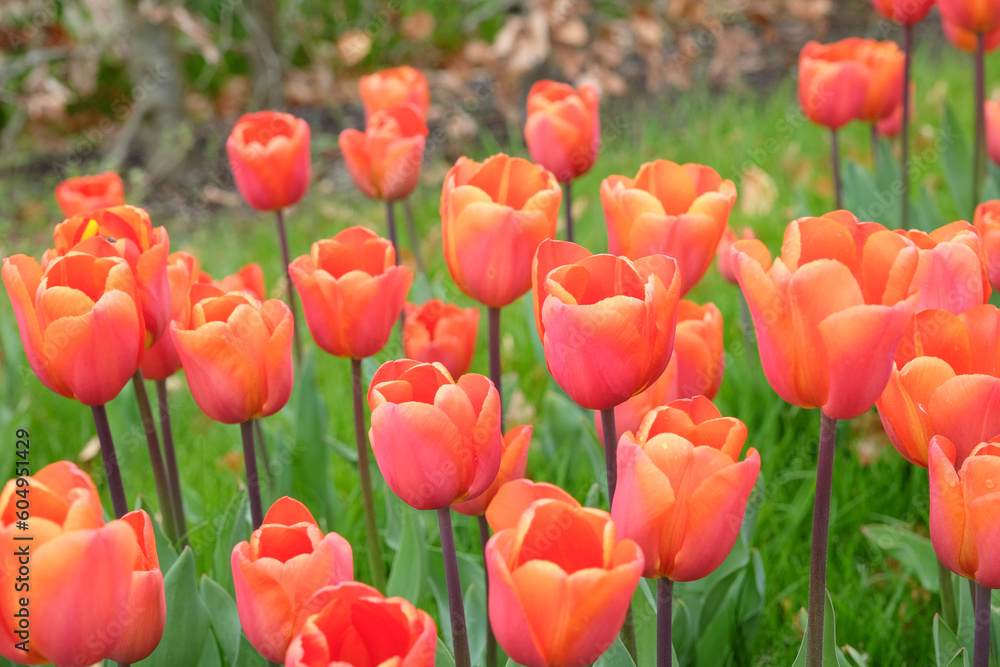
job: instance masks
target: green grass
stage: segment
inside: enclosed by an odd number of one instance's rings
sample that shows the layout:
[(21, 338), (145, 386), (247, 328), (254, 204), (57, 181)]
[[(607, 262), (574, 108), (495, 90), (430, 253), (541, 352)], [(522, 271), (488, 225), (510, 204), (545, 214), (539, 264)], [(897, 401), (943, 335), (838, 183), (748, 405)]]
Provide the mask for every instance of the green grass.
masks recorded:
[[(775, 253), (786, 223), (796, 216), (833, 209), (827, 133), (800, 118), (791, 79), (769, 94), (689, 92), (656, 102), (609, 102), (604, 109), (605, 144), (595, 168), (573, 185), (579, 242), (596, 252), (606, 250), (606, 234), (598, 192), (601, 179), (614, 172), (633, 176), (642, 162), (658, 158), (707, 163), (741, 187), (741, 169), (753, 162), (774, 179), (778, 194), (770, 211), (752, 217), (734, 208), (731, 225), (750, 225)], [(840, 427), (836, 454), (828, 581), (837, 613), (837, 642), (870, 655), (870, 665), (914, 665), (932, 662), (931, 622), (940, 602), (863, 537), (860, 527), (890, 517), (927, 532), (927, 472), (909, 465), (890, 448), (872, 414)], [(802, 632), (798, 611), (807, 603), (810, 532), (819, 413), (785, 405), (766, 384), (754, 348), (746, 348), (740, 327), (739, 294), (712, 270), (688, 297), (699, 302), (714, 301), (726, 317), (726, 375), (716, 402), (722, 412), (747, 422), (748, 444), (761, 451), (762, 479), (753, 501), (759, 509), (751, 546), (760, 552), (766, 573), (765, 597), (757, 634), (736, 665), (790, 665), (795, 656)], [(265, 503), (284, 491), (320, 498), (308, 476), (329, 482), (333, 501), (326, 507), (310, 503), (325, 529), (342, 533), (354, 545), (356, 577), (369, 580), (355, 462), (348, 362), (313, 349), (315, 382), (326, 424), (322, 434), (299, 430), (311, 441), (295, 452), (299, 391), (282, 412), (265, 420), (264, 428), (279, 481), (265, 492)], [(590, 415), (573, 407), (548, 376), (534, 329), (530, 301), (524, 298), (503, 312), (504, 399), (518, 417), (537, 424), (527, 473), (534, 479), (557, 482), (583, 501), (603, 473)], [(198, 570), (231, 589), (228, 555), (233, 517), (245, 508), (238, 427), (214, 423), (199, 412), (183, 382), (172, 383), (171, 406), (192, 546)], [(0, 408), (0, 431), (11, 436), (18, 427), (31, 431), (33, 470), (57, 459), (76, 460), (95, 431), (87, 408), (47, 391), (27, 368), (10, 306), (3, 300), (0, 316), (5, 381)], [(250, 260), (262, 263), (273, 296), (285, 296), (278, 282), (280, 259), (272, 218), (243, 208), (208, 212), (193, 220), (154, 219), (170, 231), (173, 249), (191, 250), (214, 276), (226, 275)], [(383, 206), (363, 199), (344, 176), (314, 185), (304, 201), (287, 215), (293, 257), (307, 252), (311, 242), (353, 224), (365, 224), (385, 235)], [(971, 60), (945, 48), (939, 62), (921, 49), (915, 69), (918, 86), (915, 156), (929, 150), (945, 98), (956, 111), (966, 137), (971, 135)], [(3, 255), (26, 251), (38, 257), (51, 241), (50, 226), (60, 220), (51, 197), (54, 176), (28, 181), (12, 178), (0, 183), (0, 197), (22, 214), (20, 223), (6, 222)], [(430, 260), (429, 277), (416, 280), (410, 296), (416, 302), (436, 295), (464, 305), (475, 305), (454, 287), (441, 255), (438, 209), (441, 173), (447, 167), (436, 157), (413, 199), (424, 256)], [(107, 406), (130, 498), (142, 493), (155, 507), (154, 486), (131, 388)], [(406, 510), (378, 479), (377, 503), (385, 560), (391, 564), (407, 521), (426, 545), (435, 544), (437, 527), (432, 517)], [(935, 161), (920, 177), (948, 221), (960, 216), (945, 185), (940, 165)], [(418, 570), (428, 576), (415, 592), (422, 607), (436, 611), (439, 556), (432, 549)], [(844, 155), (869, 165), (867, 128), (853, 125), (842, 134)], [(478, 538), (473, 522), (456, 518), (459, 550), (470, 555), (464, 566), (474, 577)], [(500, 149), (525, 154), (519, 138), (507, 148), (486, 137), (469, 154), (480, 159)], [(384, 351), (364, 364), (368, 379), (380, 363), (402, 355), (397, 333)], [(487, 373), (485, 325), (472, 371)], [(110, 508), (99, 459), (81, 463), (96, 479)], [(0, 470), (13, 471), (13, 443), (0, 448)], [(865, 465), (859, 455), (863, 437), (880, 454)], [(239, 664), (254, 664), (245, 643)], [(1000, 59), (995, 53), (987, 67), (996, 72)]]

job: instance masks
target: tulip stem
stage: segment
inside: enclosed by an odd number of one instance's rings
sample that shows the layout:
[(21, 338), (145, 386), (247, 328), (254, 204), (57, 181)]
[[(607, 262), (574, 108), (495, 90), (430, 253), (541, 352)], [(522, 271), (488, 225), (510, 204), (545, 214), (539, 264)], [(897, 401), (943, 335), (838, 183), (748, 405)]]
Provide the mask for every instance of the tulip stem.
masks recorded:
[(991, 596), (991, 590), (976, 582), (975, 591), (975, 633), (974, 646), (973, 667), (989, 667), (990, 652)]
[(567, 241), (572, 242), (574, 241), (572, 208), (572, 201), (571, 182), (567, 181), (565, 184), (566, 212), (565, 221), (566, 219), (567, 237)]
[(171, 542), (176, 541), (180, 533), (173, 511), (175, 503), (170, 492), (154, 420), (148, 395), (141, 370), (137, 369), (132, 377), (132, 381), (146, 439), (158, 499), (166, 533)]
[(155, 380), (157, 394), (160, 429), (162, 434), (168, 486), (173, 504), (173, 513), (178, 532), (178, 537), (183, 547), (188, 545), (186, 518), (181, 490), (169, 408), (169, 402), (165, 380)]
[(488, 314), (489, 371), (491, 380), (494, 385), (501, 400), (501, 433), (504, 428), (504, 415), (502, 395), (502, 379), (500, 345), (500, 331), (501, 309), (497, 307), (488, 307)]
[(403, 200), (402, 206), (403, 206), (405, 220), (415, 261), (419, 272), (426, 274), (426, 269), (424, 264), (420, 247), (420, 239), (416, 229), (412, 208), (409, 197)]
[(672, 602), (674, 582), (670, 578), (663, 577), (658, 580), (657, 611), (657, 667), (672, 667)]
[(240, 424), (249, 498), (253, 530), (257, 529), (263, 524), (263, 513), (260, 492), (260, 487), (254, 443), (252, 418)]
[(973, 211), (969, 213), (971, 217), (980, 200), (981, 190), (985, 174), (985, 154), (984, 150), (986, 141), (985, 124), (985, 35), (977, 32), (976, 39), (975, 66), (975, 95), (976, 101), (975, 124), (974, 161), (972, 192), (972, 203)]
[(828, 539), (835, 445), (836, 441), (836, 420), (821, 413), (821, 420), (812, 534), (810, 580), (807, 635), (806, 667), (823, 667), (823, 643)]
[(840, 166), (839, 143), (837, 130), (831, 130), (831, 155), (834, 185), (835, 207), (839, 211), (842, 207), (842, 190)]
[(942, 612), (942, 617), (950, 629), (957, 631), (957, 614), (955, 604), (955, 595), (951, 572), (939, 559), (938, 563)]
[(877, 125), (874, 121), (871, 125), (870, 136), (872, 160), (873, 160), (873, 170), (877, 172), (878, 168), (878, 157), (879, 135)]
[(374, 586), (381, 591), (385, 592), (386, 578), (378, 532), (369, 462), (369, 449), (364, 415), (361, 359), (351, 359), (355, 430), (359, 477), (361, 486), (369, 563), (371, 569)]
[[(489, 578), (486, 572), (486, 547), (490, 537), (488, 522), (483, 514), (477, 517), (484, 562), (485, 594), (487, 617), (489, 612)], [(497, 642), (490, 623), (486, 622), (486, 667), (496, 667), (497, 663)]]
[(101, 448), (101, 452), (114, 512), (116, 518), (120, 518), (128, 512), (128, 505), (122, 481), (120, 467), (119, 467), (105, 407), (104, 405), (91, 406), (96, 429)]
[(299, 333), (298, 316), (294, 285), (290, 276), (289, 267), (291, 262), (284, 218), (283, 209), (276, 209), (277, 228), (281, 246), (284, 271), (288, 295), (288, 303), (293, 316), (293, 331), (295, 358), (297, 363), (301, 361), (302, 355), (302, 345)]
[(269, 485), (273, 485), (273, 474), (270, 463), (270, 459), (267, 450), (262, 427), (260, 420), (253, 420), (254, 426), (254, 431), (255, 443), (258, 455), (259, 455), (265, 476)]
[(450, 505), (437, 510), (449, 602), (449, 608), (452, 632), (454, 658), (456, 667), (471, 667), (471, 659), (467, 633), (467, 626), (456, 551), (453, 532)]
[(615, 420), (614, 408), (600, 411), (602, 431), (606, 459), (609, 508), (613, 505), (617, 479), (617, 445), (618, 441)]
[(901, 177), (902, 181), (901, 202), (901, 229), (909, 229), (910, 190), (909, 156), (909, 127), (911, 110), (909, 93), (911, 73), (911, 67), (913, 56), (913, 26), (908, 24), (903, 26), (904, 34), (904, 50), (905, 54), (904, 69), (901, 130), (902, 154)]

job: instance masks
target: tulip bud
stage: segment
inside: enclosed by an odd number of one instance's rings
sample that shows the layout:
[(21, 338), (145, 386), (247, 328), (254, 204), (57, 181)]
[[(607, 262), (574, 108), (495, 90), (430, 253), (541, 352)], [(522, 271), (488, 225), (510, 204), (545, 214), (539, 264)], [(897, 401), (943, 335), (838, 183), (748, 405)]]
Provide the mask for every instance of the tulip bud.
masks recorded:
[(431, 102), (428, 81), (421, 71), (409, 66), (400, 66), (379, 71), (369, 75), (363, 76), (359, 79), (358, 88), (365, 110), (366, 118), (379, 111), (393, 107), (409, 104), (414, 106), (425, 118)]
[(858, 38), (850, 38), (826, 45), (814, 41), (807, 43), (800, 53), (799, 64), (798, 96), (800, 105), (805, 115), (814, 123), (836, 130), (858, 117), (867, 95), (870, 75), (868, 69), (856, 59), (862, 40)]
[(56, 186), (55, 197), (62, 213), (67, 218), (85, 214), (98, 209), (124, 205), (125, 201), (122, 180), (116, 172), (108, 171), (99, 174), (65, 179)]
[(1000, 28), (1000, 0), (936, 0), (944, 24), (952, 24), (961, 29), (973, 33), (990, 33)]
[(402, 105), (374, 112), (369, 118), (364, 132), (354, 129), (345, 129), (340, 133), (339, 144), (349, 173), (356, 186), (369, 198), (391, 201), (407, 198), (417, 185), (428, 130), (419, 111), (411, 105)]
[(589, 171), (596, 159), (600, 148), (601, 132), (599, 113), (599, 97), (597, 89), (589, 84), (580, 85), (578, 92), (567, 84), (543, 79), (533, 84), (527, 99), (527, 119), (524, 132), (524, 138), (533, 161), (553, 173), (560, 182), (567, 183)]
[(236, 186), (249, 205), (258, 210), (265, 211), (279, 210), (297, 203), (308, 190), (311, 172), (310, 145), (310, 128), (306, 121), (289, 114), (270, 111), (262, 111), (241, 116), (227, 139), (226, 147)]
[(480, 312), (474, 308), (463, 309), (453, 304), (447, 304), (438, 299), (431, 299), (419, 306), (408, 303), (405, 307), (405, 320), (403, 330), (403, 344), (405, 357), (427, 363), (439, 362), (445, 366), (453, 377), (459, 377), (469, 370), (475, 350)]

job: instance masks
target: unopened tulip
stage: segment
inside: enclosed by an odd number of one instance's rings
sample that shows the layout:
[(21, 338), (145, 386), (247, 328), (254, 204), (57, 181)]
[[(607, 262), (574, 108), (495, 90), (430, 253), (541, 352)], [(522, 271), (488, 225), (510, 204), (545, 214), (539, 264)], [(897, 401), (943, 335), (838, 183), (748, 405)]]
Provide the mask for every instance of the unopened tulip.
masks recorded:
[(798, 99), (803, 112), (813, 123), (837, 130), (858, 117), (867, 95), (870, 75), (867, 67), (856, 59), (863, 41), (859, 38), (849, 38), (830, 44), (824, 45), (814, 41), (807, 43), (800, 53), (799, 64)]
[[(717, 393), (722, 381), (724, 370), (723, 319), (721, 313), (712, 302), (702, 306), (690, 301), (682, 300), (679, 305), (673, 353), (665, 371), (649, 388), (615, 408), (615, 423), (619, 438), (629, 431), (637, 431), (643, 419), (651, 410), (676, 400), (704, 396), (711, 400)], [(599, 439), (603, 445), (603, 432), (599, 413), (595, 413), (595, 425)]]
[(315, 242), (309, 255), (300, 256), (289, 265), (289, 272), (302, 300), (306, 320), (315, 341), (325, 351), (336, 356), (360, 359), (373, 355), (385, 346), (402, 309), (413, 278), (412, 272), (404, 266), (396, 266), (392, 243), (366, 228), (358, 226), (345, 229), (332, 238)]
[(707, 271), (715, 255), (737, 196), (733, 181), (723, 179), (712, 168), (696, 164), (679, 165), (665, 159), (643, 164), (634, 180), (623, 176), (609, 176), (601, 184), (601, 198), (608, 231), (609, 253), (635, 259), (655, 254), (663, 254), (675, 258), (681, 275), (681, 297), (693, 288)]
[(905, 55), (894, 41), (860, 40), (856, 57), (868, 69), (869, 75), (866, 94), (860, 108), (858, 118), (869, 123), (875, 123), (889, 116), (901, 104), (903, 91), (903, 80)]
[(500, 154), (479, 163), (464, 157), (459, 159), (445, 178), (440, 207), (444, 254), (451, 276), (462, 292), (486, 306), (499, 308), (508, 305), (532, 288), (531, 266), (535, 252), (542, 240), (555, 238), (562, 192), (553, 174), (529, 161)]
[[(99, 495), (90, 477), (70, 462), (60, 460), (41, 469), (33, 475), (9, 480), (0, 494), (0, 580), (5, 592), (0, 597), (0, 655), (21, 664), (90, 665), (109, 657), (120, 636), (128, 606), (137, 551), (136, 534), (125, 520), (104, 524)], [(27, 493), (31, 505), (26, 529), (19, 527), (18, 502), (24, 500)], [(18, 555), (25, 547), (31, 552), (27, 559)]]
[[(977, 46), (977, 33), (963, 29), (956, 24), (946, 20), (942, 20), (943, 32), (950, 43), (957, 48), (968, 53), (975, 53)], [(999, 25), (991, 31), (984, 34), (984, 52), (990, 52), (1000, 46), (1000, 25)]]
[(945, 436), (937, 435), (931, 441), (929, 469), (930, 483), (930, 532), (933, 545), (938, 558), (948, 569), (989, 589), (1000, 588), (1000, 495), (997, 491), (997, 483), (1000, 478), (1000, 436), (977, 445), (963, 462), (956, 461), (956, 448)]
[(937, 0), (937, 5), (944, 23), (949, 23), (963, 30), (973, 33), (990, 33), (1000, 27), (1000, 0)]
[(323, 591), (327, 604), (306, 620), (290, 645), (283, 661), (284, 667), (327, 667), (331, 665), (349, 665), (356, 667), (396, 666), (401, 667), (434, 667), (437, 646), (437, 629), (430, 616), (401, 597), (386, 598), (376, 589), (359, 582), (345, 582)]
[[(1000, 165), (1000, 102), (993, 100), (987, 100), (985, 103), (985, 111), (987, 146), (987, 150), (991, 159), (995, 164)], [(997, 34), (1000, 35), (1000, 29)]]
[(749, 497), (759, 474), (760, 460), (756, 449), (749, 449), (745, 461), (738, 461), (748, 432), (739, 419), (723, 417), (708, 398), (698, 397), (673, 402), (648, 413), (637, 432), (624, 434), (618, 447), (618, 484), (611, 511), (621, 537), (635, 540), (645, 555), (644, 577), (666, 577), (675, 581), (690, 581), (708, 576), (726, 559), (738, 537)]
[(663, 255), (652, 255), (635, 260), (611, 255), (592, 255), (582, 247), (568, 242), (545, 240), (539, 247), (532, 269), (535, 319), (549, 370), (558, 384), (583, 408), (600, 410), (613, 408), (650, 386), (665, 370), (673, 349), (681, 278), (674, 259)]
[[(196, 258), (183, 250), (168, 255), (167, 271), (171, 300), (170, 313), (171, 321), (179, 322), (185, 327), (189, 317), (189, 292), (191, 285), (200, 281), (202, 275)], [(180, 358), (174, 345), (172, 336), (168, 333), (160, 337), (156, 342), (145, 351), (141, 366), (143, 378), (153, 380), (162, 380), (174, 374), (181, 366)]]
[(993, 289), (1000, 289), (1000, 200), (991, 200), (978, 205), (975, 212), (974, 225), (981, 239), (982, 247), (988, 279)]
[(935, 0), (873, 0), (874, 8), (884, 17), (904, 25), (913, 25), (923, 20), (933, 5)]
[(299, 633), (307, 619), (325, 606), (326, 596), (318, 591), (353, 579), (353, 556), (350, 544), (337, 533), (323, 534), (312, 515), (303, 504), (289, 497), (283, 497), (276, 501), (268, 511), (261, 526), (252, 533), (250, 540), (238, 543), (233, 550), (231, 560), (240, 624), (249, 641), (265, 659), (284, 664), (286, 652), (292, 639)]
[(927, 467), (929, 442), (934, 435), (943, 435), (953, 443), (957, 453), (957, 464), (961, 465), (976, 445), (1000, 433), (1000, 313), (993, 305), (983, 305), (956, 315), (938, 309), (917, 312), (912, 329), (912, 339), (908, 337), (901, 342), (889, 383), (876, 404), (887, 434), (899, 452), (910, 462)]
[(827, 418), (850, 419), (870, 409), (889, 381), (895, 351), (920, 297), (910, 286), (920, 252), (903, 238), (874, 223), (860, 223), (847, 211), (838, 211), (822, 217), (796, 219), (786, 228), (781, 256), (772, 262), (769, 251), (759, 240), (738, 241), (733, 248), (735, 271), (753, 317), (763, 370), (774, 391), (785, 400), (802, 408), (820, 407)]
[(533, 161), (553, 173), (560, 182), (567, 183), (589, 171), (597, 157), (600, 146), (599, 96), (596, 88), (589, 84), (582, 84), (577, 91), (570, 85), (549, 80), (542, 80), (533, 84), (527, 97), (527, 119), (524, 132), (524, 137)]
[(717, 247), (716, 254), (716, 265), (723, 279), (734, 285), (738, 282), (735, 274), (732, 262), (732, 245), (738, 240), (748, 240), (756, 238), (753, 230), (748, 227), (743, 228), (741, 236), (737, 237), (735, 232), (728, 225), (723, 232)]
[(60, 209), (66, 218), (82, 215), (98, 209), (124, 205), (125, 201), (122, 180), (116, 172), (109, 171), (94, 175), (69, 178), (59, 183), (55, 190), (55, 196)]
[(126, 205), (97, 211), (68, 219), (56, 226), (54, 236), (54, 248), (46, 252), (42, 259), (43, 269), (55, 258), (74, 250), (104, 256), (107, 252), (105, 241), (110, 242), (117, 254), (124, 258), (133, 270), (146, 329), (146, 347), (157, 341), (165, 332), (171, 316), (171, 297), (167, 269), (169, 250), (169, 238), (163, 226), (153, 228), (146, 210)]
[(455, 382), (442, 365), (421, 363), (405, 359), (383, 363), (373, 377), (368, 394), (368, 402), (372, 411), (369, 438), (379, 467), (390, 489), (405, 502), (416, 509), (443, 509), (456, 502), (474, 499), (488, 490), (500, 470), (502, 450), (499, 394), (489, 379), (481, 375), (468, 373)]
[(490, 503), (485, 514), (488, 523), (495, 533), (511, 528), (516, 528), (522, 514), (536, 501), (544, 499), (552, 499), (561, 501), (575, 507), (583, 506), (566, 491), (555, 485), (543, 482), (534, 482), (524, 478), (507, 482), (501, 486)]
[(515, 479), (523, 478), (527, 464), (527, 460), (533, 432), (533, 427), (528, 424), (511, 428), (504, 436), (502, 443), (502, 453), (500, 467), (496, 477), (488, 489), (477, 497), (473, 499), (453, 504), (451, 509), (468, 516), (483, 516), (502, 486)]
[(271, 111), (262, 111), (242, 116), (235, 125), (226, 143), (230, 164), (237, 187), (244, 198), (251, 207), (263, 211), (279, 210), (297, 203), (307, 191), (311, 174), (310, 145), (310, 128), (306, 121), (289, 114)]
[(369, 198), (391, 201), (395, 201), (406, 198), (415, 188), (418, 180), (428, 130), (420, 113), (411, 105), (402, 105), (378, 111), (368, 117), (365, 132), (351, 128), (341, 131), (339, 143), (349, 173), (356, 186)]
[(643, 569), (643, 555), (636, 543), (627, 539), (619, 541), (615, 524), (606, 512), (550, 499), (535, 501), (522, 515), (516, 526), (497, 532), (487, 544), (485, 553), (489, 582), (489, 619), (499, 644), (512, 660), (527, 667), (582, 667), (596, 661), (614, 641), (620, 630)]
[(34, 259), (24, 255), (16, 255), (3, 260), (2, 278), (12, 304), (29, 364), (40, 381), (51, 390), (89, 406), (104, 405), (117, 395), (139, 367), (145, 346), (146, 335), (138, 292), (132, 270), (107, 241), (100, 238), (95, 241), (95, 247), (103, 248), (104, 257), (73, 251), (50, 262), (45, 272)]
[(280, 410), (289, 399), (293, 380), (291, 349), (293, 326), (291, 311), (283, 301), (272, 299), (262, 303), (245, 293), (225, 292), (210, 284), (195, 284), (190, 291), (190, 317), (187, 323), (171, 322), (171, 334), (182, 363), (192, 396), (205, 414), (216, 421), (233, 424), (268, 416)]
[(166, 608), (163, 575), (160, 569), (151, 519), (143, 509), (124, 514), (121, 521), (129, 525), (135, 533), (137, 544), (134, 569), (127, 607), (121, 617), (123, 626), (120, 637), (109, 655), (110, 660), (122, 663), (138, 662), (151, 654), (160, 643), (166, 620)]
[(434, 298), (419, 306), (408, 303), (405, 307), (405, 320), (402, 334), (405, 357), (428, 363), (439, 362), (445, 366), (453, 378), (459, 377), (469, 370), (476, 345), (480, 312), (477, 308), (463, 308)]
[(370, 75), (363, 76), (359, 79), (358, 86), (366, 116), (370, 116), (378, 111), (407, 104), (413, 105), (420, 113), (422, 117), (426, 115), (431, 103), (428, 81), (421, 71), (409, 66), (400, 66), (378, 71)]

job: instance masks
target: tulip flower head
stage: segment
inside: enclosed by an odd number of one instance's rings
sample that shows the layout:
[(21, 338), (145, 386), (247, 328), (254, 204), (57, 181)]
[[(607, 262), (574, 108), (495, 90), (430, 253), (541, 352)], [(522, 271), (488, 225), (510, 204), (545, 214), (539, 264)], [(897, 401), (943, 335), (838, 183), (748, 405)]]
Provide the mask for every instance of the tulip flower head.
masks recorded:
[(134, 571), (126, 610), (122, 615), (124, 628), (113, 650), (108, 657), (115, 662), (134, 663), (148, 657), (160, 643), (166, 620), (166, 608), (163, 575), (160, 569), (151, 518), (143, 509), (124, 514), (121, 520), (134, 530), (137, 543)]
[(665, 370), (673, 349), (681, 278), (674, 259), (663, 255), (652, 255), (634, 261), (611, 255), (592, 255), (583, 247), (567, 242), (546, 240), (539, 247), (532, 269), (535, 319), (549, 370), (558, 384), (583, 408), (599, 410), (613, 408), (650, 386)]
[(225, 292), (239, 291), (247, 291), (255, 298), (260, 301), (266, 300), (267, 292), (262, 268), (257, 262), (247, 264), (234, 274), (229, 275), (218, 281), (218, 286)]
[(990, 33), (1000, 28), (1000, 0), (937, 0), (937, 5), (942, 17), (943, 24), (952, 24), (956, 27), (969, 32), (984, 34)]
[(306, 121), (289, 114), (271, 111), (262, 111), (241, 116), (229, 136), (226, 146), (235, 182), (240, 192), (249, 205), (260, 211), (276, 211), (295, 204), (303, 197), (308, 188), (311, 175), (310, 144), (310, 128)]
[(516, 528), (521, 516), (534, 502), (544, 499), (558, 500), (574, 507), (583, 507), (580, 503), (567, 492), (558, 486), (549, 483), (533, 481), (523, 478), (506, 482), (501, 486), (490, 503), (485, 514), (488, 523), (495, 533), (511, 528)]
[(323, 591), (326, 601), (325, 606), (306, 620), (297, 636), (292, 640), (283, 663), (287, 667), (327, 667), (331, 665), (350, 665), (354, 667), (377, 667), (381, 665), (397, 665), (401, 667), (434, 667), (437, 646), (437, 629), (427, 612), (417, 609), (402, 597), (385, 598), (376, 588), (357, 582), (345, 582)]
[(803, 408), (819, 407), (832, 419), (850, 419), (870, 409), (889, 381), (895, 350), (916, 307), (920, 294), (911, 285), (919, 260), (918, 248), (876, 223), (860, 223), (847, 211), (838, 211), (822, 217), (795, 220), (786, 228), (781, 256), (772, 262), (770, 254), (760, 240), (740, 241), (734, 245), (733, 258), (736, 273), (753, 318), (763, 369), (773, 389), (786, 401)]
[(99, 209), (124, 205), (125, 201), (122, 180), (116, 172), (110, 171), (94, 175), (69, 178), (62, 181), (56, 186), (55, 195), (58, 205), (64, 216), (68, 218), (88, 213)]
[(601, 134), (599, 111), (599, 95), (597, 89), (589, 84), (582, 84), (577, 91), (567, 84), (543, 79), (533, 84), (527, 99), (527, 119), (524, 134), (526, 143), (533, 161), (553, 173), (560, 182), (567, 183), (589, 171), (596, 159), (600, 148)]
[(498, 532), (488, 541), (485, 552), (489, 583), (489, 615), (498, 643), (514, 661), (527, 667), (582, 667), (594, 662), (614, 641), (620, 630), (644, 565), (643, 555), (636, 543), (628, 539), (619, 540), (616, 525), (606, 512), (551, 499), (541, 499), (529, 506), (520, 517), (516, 526)]
[(391, 201), (395, 201), (406, 198), (417, 185), (428, 130), (419, 111), (411, 105), (402, 105), (378, 111), (368, 117), (365, 132), (351, 128), (341, 131), (339, 143), (349, 173), (356, 186), (369, 198)]
[(1000, 480), (1000, 436), (977, 445), (963, 462), (956, 460), (956, 447), (945, 436), (937, 435), (931, 440), (929, 465), (930, 487), (930, 532), (933, 545), (938, 558), (948, 569), (989, 589), (1000, 588), (1000, 496), (997, 492), (997, 485)]
[(475, 350), (480, 312), (477, 308), (463, 309), (453, 304), (445, 303), (439, 299), (431, 299), (419, 306), (407, 303), (404, 310), (405, 320), (402, 334), (405, 357), (427, 363), (440, 362), (447, 368), (452, 377), (459, 377), (469, 370)]
[(499, 470), (495, 479), (486, 491), (473, 499), (453, 504), (451, 509), (468, 516), (483, 516), (500, 489), (506, 483), (515, 479), (523, 478), (527, 464), (527, 460), (533, 432), (533, 428), (530, 424), (511, 428), (503, 437), (501, 461)]
[[(952, 22), (942, 17), (942, 25), (945, 36), (952, 45), (959, 49), (968, 53), (975, 53), (977, 49), (977, 32), (967, 30)], [(1000, 46), (1000, 24), (996, 28), (984, 34), (984, 51), (988, 53)]]
[(373, 355), (384, 347), (400, 314), (413, 279), (413, 273), (404, 266), (396, 266), (393, 244), (367, 228), (356, 226), (344, 230), (331, 238), (315, 242), (309, 255), (300, 256), (289, 265), (289, 272), (301, 298), (307, 323), (315, 341), (323, 350), (336, 356), (360, 359)]
[(440, 207), (444, 253), (451, 276), (463, 293), (489, 307), (504, 307), (530, 290), (532, 259), (541, 241), (555, 237), (562, 192), (554, 174), (526, 160), (499, 154), (479, 163), (464, 157), (459, 159), (445, 178)]
[(978, 205), (974, 217), (974, 224), (981, 240), (986, 271), (990, 283), (993, 289), (1000, 289), (1000, 200), (991, 200)]
[(298, 635), (307, 619), (325, 606), (327, 599), (324, 589), (353, 579), (353, 556), (350, 544), (337, 533), (323, 534), (312, 515), (303, 504), (289, 497), (283, 497), (276, 501), (268, 511), (260, 528), (253, 532), (249, 541), (240, 542), (233, 549), (231, 560), (240, 623), (250, 643), (268, 660), (284, 663), (286, 652), (293, 638)]
[(964, 221), (956, 221), (928, 233), (918, 230), (895, 230), (903, 240), (895, 240), (895, 245), (901, 248), (908, 242), (918, 249), (919, 256), (911, 281), (911, 289), (919, 289), (918, 311), (929, 308), (945, 310), (957, 314), (983, 304), (988, 300), (992, 292), (983, 258), (983, 252), (980, 237), (975, 227)]
[(291, 346), (293, 334), (292, 313), (285, 303), (277, 299), (260, 302), (244, 292), (225, 292), (211, 284), (195, 284), (189, 289), (190, 317), (187, 323), (171, 322), (171, 335), (184, 369), (193, 398), (205, 414), (214, 420), (229, 424), (243, 423), (250, 419), (266, 417), (280, 410), (289, 399), (293, 381)]
[(889, 116), (901, 104), (903, 91), (903, 73), (905, 56), (894, 41), (860, 40), (857, 44), (857, 58), (868, 69), (869, 75), (866, 94), (860, 108), (858, 118), (869, 123), (875, 123)]
[(384, 363), (373, 376), (368, 395), (368, 402), (372, 411), (369, 437), (380, 471), (394, 493), (414, 509), (442, 509), (454, 503), (474, 499), (488, 490), (499, 472), (502, 455), (499, 394), (489, 379), (481, 375), (466, 373), (456, 383), (441, 364), (427, 364), (406, 359)]
[(103, 256), (74, 251), (52, 260), (44, 272), (37, 261), (24, 255), (16, 255), (3, 260), (2, 278), (11, 301), (29, 364), (40, 381), (52, 391), (90, 406), (103, 405), (115, 397), (140, 366), (147, 336), (137, 287), (132, 268), (104, 238), (95, 238), (91, 249)]
[(901, 455), (912, 463), (927, 467), (930, 441), (935, 434), (947, 437), (955, 450), (956, 464), (960, 466), (978, 444), (1000, 433), (1000, 312), (993, 305), (983, 305), (957, 315), (941, 310), (922, 310), (915, 315), (911, 338), (905, 338), (896, 353), (895, 365), (887, 386), (876, 404), (888, 436)]
[(814, 41), (807, 43), (800, 53), (799, 64), (798, 98), (804, 114), (814, 123), (835, 130), (858, 118), (868, 93), (870, 74), (868, 68), (856, 58), (863, 41), (859, 38), (849, 38), (828, 45), (824, 45)]
[(690, 581), (705, 577), (717, 568), (729, 554), (739, 534), (749, 497), (759, 474), (760, 460), (756, 449), (749, 449), (745, 461), (738, 461), (748, 432), (745, 425), (737, 419), (723, 417), (708, 398), (698, 397), (675, 401), (648, 413), (635, 434), (627, 432), (618, 445), (618, 482), (611, 512), (622, 537), (634, 540), (645, 554), (645, 577), (666, 577), (675, 581)]
[[(190, 315), (189, 302), (189, 290), (192, 285), (201, 281), (203, 274), (195, 257), (184, 251), (180, 251), (169, 254), (167, 264), (167, 273), (170, 290), (170, 320), (180, 323), (182, 327), (186, 326)], [(172, 337), (168, 332), (147, 349), (143, 357), (141, 368), (144, 379), (162, 380), (174, 374), (181, 366), (180, 358), (174, 345)]]
[(723, 179), (710, 167), (694, 164), (679, 165), (664, 159), (642, 165), (635, 179), (622, 176), (609, 176), (601, 184), (601, 198), (608, 230), (609, 254), (624, 256), (634, 260), (648, 255), (661, 254), (675, 258), (681, 274), (681, 296), (690, 291), (707, 272), (725, 231), (730, 212), (736, 200), (736, 188), (732, 181)]
[(934, 0), (873, 0), (874, 8), (884, 17), (904, 25), (913, 25), (923, 20), (934, 4)]
[(370, 75), (362, 76), (358, 83), (359, 90), (366, 116), (370, 116), (377, 112), (393, 107), (409, 104), (415, 107), (422, 117), (426, 117), (431, 101), (427, 79), (421, 71), (409, 66), (400, 66), (378, 71)]

